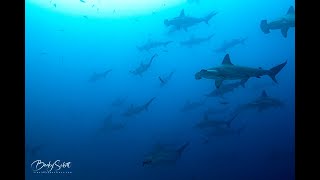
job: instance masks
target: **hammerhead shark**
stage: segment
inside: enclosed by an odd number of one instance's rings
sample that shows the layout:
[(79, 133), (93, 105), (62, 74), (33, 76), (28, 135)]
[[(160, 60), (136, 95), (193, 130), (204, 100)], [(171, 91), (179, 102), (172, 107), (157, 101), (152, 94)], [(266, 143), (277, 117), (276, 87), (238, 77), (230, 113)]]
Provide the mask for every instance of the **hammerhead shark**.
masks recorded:
[(245, 37), (247, 38), (243, 38), (233, 39), (229, 41), (224, 41), (219, 48), (215, 49), (214, 52), (218, 53), (222, 52), (226, 53), (227, 51), (228, 50), (240, 44), (244, 45), (245, 41), (249, 38)]
[(140, 75), (138, 76), (142, 77), (142, 74), (147, 71), (150, 67), (153, 60), (156, 56), (159, 56), (156, 54), (154, 54), (151, 58), (149, 62), (149, 63), (144, 64), (142, 61), (140, 64), (141, 65), (134, 70), (129, 72), (135, 75)]
[(206, 99), (205, 99), (201, 101), (198, 101), (190, 102), (188, 99), (185, 104), (180, 110), (181, 112), (185, 112), (193, 110), (204, 105), (206, 101)]
[(132, 103), (131, 105), (122, 115), (126, 116), (128, 117), (133, 116), (142, 112), (145, 110), (147, 111), (149, 106), (155, 98), (154, 96), (153, 98), (151, 98), (148, 102), (144, 104), (139, 106), (134, 106)]
[(180, 159), (182, 154), (185, 150), (190, 144), (190, 142), (187, 142), (177, 148), (170, 147), (165, 145), (159, 145), (155, 146), (153, 150), (145, 157), (142, 163), (142, 166), (152, 166), (167, 165), (171, 165), (176, 163), (176, 161)]
[(210, 41), (211, 39), (214, 35), (215, 34), (212, 34), (206, 37), (196, 37), (193, 35), (191, 35), (189, 39), (184, 41), (182, 41), (181, 40), (180, 45), (190, 47), (194, 47), (192, 46), (196, 45), (206, 42)]
[(259, 113), (260, 112), (271, 108), (279, 107), (283, 107), (284, 105), (284, 104), (281, 100), (268, 96), (265, 90), (263, 90), (260, 96), (251, 102), (244, 104), (239, 106), (237, 110), (239, 111), (249, 109), (257, 109)]
[(233, 90), (237, 88), (240, 86), (245, 87), (245, 85), (246, 79), (243, 80), (239, 81), (240, 82), (235, 82), (227, 84), (223, 84), (218, 88), (214, 89), (211, 93), (205, 95), (205, 96), (210, 97), (223, 97), (223, 95), (229, 92), (235, 91)]
[(278, 83), (276, 77), (276, 76), (282, 69), (285, 65), (286, 65), (287, 61), (270, 69), (271, 70), (265, 70), (260, 67), (258, 68), (254, 68), (242, 66), (234, 65), (231, 61), (229, 55), (230, 54), (226, 54), (220, 66), (214, 67), (207, 69), (203, 69), (195, 74), (195, 79), (198, 80), (203, 78), (210, 79), (214, 79), (215, 81), (215, 85), (218, 89), (219, 88), (224, 80), (242, 80), (246, 82), (249, 78), (254, 77), (259, 78), (262, 76), (267, 75), (276, 83)]
[(295, 11), (293, 6), (290, 6), (290, 7), (285, 15), (275, 20), (268, 22), (266, 21), (268, 20), (262, 20), (260, 24), (260, 27), (262, 31), (266, 34), (270, 33), (270, 30), (275, 30), (279, 29), (281, 30), (281, 34), (286, 38), (287, 37), (287, 33), (290, 27), (292, 28), (295, 27)]
[(185, 15), (184, 9), (182, 9), (179, 16), (171, 19), (166, 19), (164, 20), (164, 24), (167, 26), (173, 26), (177, 29), (180, 30), (181, 28), (185, 30), (186, 31), (188, 31), (188, 28), (197, 24), (201, 23), (202, 22), (206, 22), (204, 23), (209, 24), (210, 19), (218, 13), (213, 11), (204, 17), (201, 18), (193, 17)]
[(170, 80), (175, 72), (176, 71), (171, 71), (171, 72), (168, 76), (162, 77), (159, 76), (158, 78), (159, 78), (161, 84), (159, 85), (162, 87), (168, 83), (169, 80), (170, 82)]
[(113, 69), (110, 69), (106, 71), (101, 73), (94, 72), (94, 74), (90, 77), (89, 82), (95, 82), (102, 79), (106, 77), (108, 73), (109, 74), (112, 70)]
[(123, 123), (115, 123), (112, 121), (113, 117), (113, 115), (111, 112), (104, 120), (103, 125), (99, 130), (100, 133), (104, 133), (106, 132), (119, 130), (125, 128), (126, 125)]
[(238, 135), (237, 136), (241, 135), (246, 128), (247, 124), (245, 123), (244, 123), (239, 127), (234, 127), (218, 126), (210, 128), (204, 129), (203, 130), (203, 134), (202, 139), (203, 137), (203, 142), (204, 144), (208, 143), (210, 138), (215, 137), (221, 137), (234, 136)]
[(149, 51), (151, 49), (156, 48), (160, 46), (168, 47), (166, 46), (174, 41), (163, 41), (165, 42), (157, 41), (152, 41), (149, 39), (147, 43), (140, 46), (137, 46), (137, 49), (141, 51), (146, 50), (144, 51)]
[(238, 113), (234, 113), (231, 117), (225, 120), (219, 119), (217, 119), (209, 120), (208, 115), (208, 113), (204, 113), (204, 115), (203, 120), (197, 123), (196, 123), (194, 127), (197, 128), (201, 129), (212, 128), (224, 126), (225, 127), (231, 128), (231, 124), (234, 119), (238, 116)]

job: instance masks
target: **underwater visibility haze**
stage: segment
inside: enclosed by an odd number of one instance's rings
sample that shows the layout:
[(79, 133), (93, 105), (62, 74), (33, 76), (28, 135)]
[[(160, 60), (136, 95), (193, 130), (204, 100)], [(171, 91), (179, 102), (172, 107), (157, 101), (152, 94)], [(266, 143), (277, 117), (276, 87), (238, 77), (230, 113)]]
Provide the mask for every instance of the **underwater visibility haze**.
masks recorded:
[(25, 0), (25, 176), (27, 180), (61, 179), (82, 180), (125, 180), (129, 179), (150, 180), (271, 180), (295, 180), (295, 2), (291, 0), (149, 0)]

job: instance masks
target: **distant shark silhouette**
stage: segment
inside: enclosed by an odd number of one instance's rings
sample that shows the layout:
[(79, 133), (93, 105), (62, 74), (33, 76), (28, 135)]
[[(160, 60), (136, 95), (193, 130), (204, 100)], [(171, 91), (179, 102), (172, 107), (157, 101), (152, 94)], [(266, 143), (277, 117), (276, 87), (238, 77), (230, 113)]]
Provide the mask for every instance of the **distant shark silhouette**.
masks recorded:
[(189, 146), (190, 142), (187, 142), (177, 148), (174, 148), (163, 145), (157, 145), (144, 159), (142, 163), (143, 166), (150, 166), (167, 165), (171, 165), (176, 163), (176, 161), (180, 159), (182, 154), (188, 146)]
[(181, 40), (180, 45), (189, 47), (193, 47), (194, 45), (198, 45), (202, 43), (210, 41), (211, 39), (214, 35), (215, 34), (212, 34), (206, 37), (196, 37), (193, 35), (191, 35), (189, 39), (184, 41), (182, 41)]
[(229, 41), (224, 41), (222, 45), (218, 48), (213, 51), (218, 53), (222, 52), (226, 53), (227, 51), (228, 50), (236, 46), (237, 45), (242, 44), (246, 43), (244, 42), (249, 38), (245, 37), (247, 38), (243, 38), (233, 39)]
[(138, 76), (142, 77), (143, 73), (147, 71), (150, 67), (153, 60), (156, 56), (159, 56), (156, 54), (154, 54), (151, 58), (149, 62), (150, 63), (145, 64), (142, 62), (139, 64), (141, 65), (134, 70), (129, 72), (132, 73), (134, 75), (140, 75)]
[(206, 16), (201, 18), (193, 17), (185, 15), (184, 9), (182, 9), (179, 16), (171, 19), (166, 19), (164, 20), (164, 24), (167, 26), (173, 26), (178, 30), (183, 29), (186, 31), (188, 31), (188, 28), (197, 24), (201, 23), (202, 22), (206, 22), (204, 23), (209, 24), (210, 19), (217, 14), (216, 12), (212, 12), (210, 13)]
[(131, 105), (122, 115), (126, 116), (128, 117), (133, 116), (142, 112), (145, 110), (147, 111), (149, 106), (153, 101), (156, 98), (154, 97), (152, 98), (148, 101), (148, 102), (144, 104), (139, 106), (134, 106), (132, 103)]

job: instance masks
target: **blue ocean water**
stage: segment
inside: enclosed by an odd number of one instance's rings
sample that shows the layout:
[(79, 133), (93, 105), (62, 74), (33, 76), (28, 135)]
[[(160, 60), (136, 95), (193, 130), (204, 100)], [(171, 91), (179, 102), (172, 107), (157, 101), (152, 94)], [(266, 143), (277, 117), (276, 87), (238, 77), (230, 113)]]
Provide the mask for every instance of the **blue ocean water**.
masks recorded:
[[(209, 180), (213, 179), (226, 180), (279, 180), (294, 179), (295, 163), (294, 155), (295, 113), (295, 28), (289, 28), (286, 39), (279, 30), (272, 30), (267, 34), (263, 33), (260, 27), (261, 20), (271, 20), (282, 17), (295, 2), (290, 0), (270, 0), (266, 1), (246, 0), (219, 0), (179, 1), (170, 7), (170, 1), (159, 0), (159, 6), (133, 11), (129, 13), (112, 8), (98, 7), (100, 1), (71, 1), (83, 8), (91, 8), (91, 11), (68, 12), (62, 1), (55, 0), (39, 3), (34, 0), (27, 0), (25, 19), (25, 105), (26, 151), (25, 171), (26, 179), (65, 179), (124, 180), (128, 179), (153, 180), (175, 179), (192, 180)], [(196, 81), (195, 74), (201, 70), (221, 65), (227, 53), (233, 64), (255, 68), (269, 69), (286, 61), (288, 62), (276, 76), (278, 85), (268, 75), (249, 78), (244, 87), (239, 87), (221, 97), (205, 97), (216, 88), (214, 80), (202, 78)], [(196, 124), (203, 121), (206, 114), (209, 119), (227, 119), (243, 105), (249, 103), (259, 105), (255, 100), (260, 97), (263, 91), (270, 97), (280, 100), (285, 105), (261, 110), (249, 108), (238, 114), (229, 127), (219, 128), (232, 133), (223, 133), (218, 136), (208, 135), (206, 130), (195, 128)], [(202, 18), (213, 11), (217, 13), (207, 23), (201, 22), (191, 27), (171, 30), (163, 21), (179, 16), (183, 8), (186, 16)], [(215, 52), (224, 42), (247, 37), (244, 43), (239, 44), (223, 52)], [(190, 46), (183, 46), (180, 42), (195, 37), (206, 37), (214, 33), (210, 40)], [(167, 45), (140, 52), (138, 47), (149, 42), (157, 42), (174, 41)], [(151, 57), (157, 53), (150, 66), (141, 76), (130, 73), (143, 63), (148, 63)], [(147, 108), (132, 116), (123, 115), (129, 109), (144, 104), (155, 97)], [(205, 102), (196, 108), (184, 111), (182, 110), (186, 102)], [(111, 69), (109, 73), (93, 82), (89, 80), (95, 75)], [(162, 87), (159, 77), (163, 78), (174, 72), (171, 78)], [(145, 164), (147, 154), (155, 153), (150, 164)], [(179, 156), (174, 153), (189, 143)], [(171, 161), (166, 164), (159, 163), (161, 158)], [(124, 101), (116, 105), (117, 98)], [(235, 131), (244, 126), (243, 131)], [(231, 83), (237, 81), (226, 81), (223, 83)], [(208, 109), (214, 112), (207, 114)]]

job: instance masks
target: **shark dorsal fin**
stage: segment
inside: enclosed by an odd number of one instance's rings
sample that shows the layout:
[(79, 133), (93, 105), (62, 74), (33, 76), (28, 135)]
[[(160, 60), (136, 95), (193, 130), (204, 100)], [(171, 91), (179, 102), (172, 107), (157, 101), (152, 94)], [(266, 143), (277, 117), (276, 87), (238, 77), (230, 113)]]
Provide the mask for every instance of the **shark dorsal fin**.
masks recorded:
[(233, 65), (231, 62), (229, 55), (230, 54), (226, 54), (222, 62), (223, 65)]
[(261, 97), (266, 98), (264, 97), (268, 97), (268, 96), (265, 90), (263, 90), (261, 94)]
[(293, 6), (290, 6), (289, 10), (288, 8), (287, 14), (294, 14), (295, 13), (294, 8)]
[(182, 9), (180, 13), (180, 17), (184, 17), (185, 16), (184, 9)]

